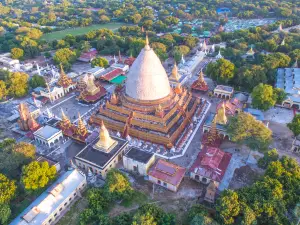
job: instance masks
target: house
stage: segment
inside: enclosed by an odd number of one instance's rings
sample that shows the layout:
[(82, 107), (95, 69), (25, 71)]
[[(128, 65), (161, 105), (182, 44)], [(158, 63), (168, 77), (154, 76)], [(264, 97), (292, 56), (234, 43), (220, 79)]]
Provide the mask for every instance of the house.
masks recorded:
[(133, 147), (123, 156), (123, 165), (126, 170), (134, 172), (144, 176), (146, 176), (150, 166), (154, 163), (155, 159), (155, 155), (152, 153), (143, 151), (137, 148)]
[(218, 148), (209, 146), (204, 146), (202, 150), (198, 155), (195, 161), (191, 167), (190, 170), (190, 178), (194, 180), (205, 184), (209, 184), (211, 181), (215, 181), (215, 185), (219, 185), (223, 178), (231, 159), (232, 155), (229, 153), (225, 152)]
[(49, 225), (56, 224), (64, 213), (66, 212), (70, 205), (80, 198), (81, 194), (86, 187), (86, 176), (80, 171), (76, 169), (68, 171), (61, 176), (44, 192), (36, 199), (19, 215), (9, 224), (12, 225)]
[(217, 85), (215, 89), (214, 90), (214, 96), (220, 98), (227, 99), (229, 99), (233, 96), (234, 90), (235, 89), (229, 86), (221, 85)]
[(40, 128), (33, 133), (34, 138), (37, 142), (45, 145), (49, 147), (51, 147), (60, 140), (64, 139), (63, 138), (63, 135), (62, 130), (60, 130), (54, 127), (47, 125), (45, 126)]
[(183, 179), (186, 171), (186, 169), (175, 164), (166, 161), (161, 159), (158, 159), (155, 164), (151, 167), (148, 173), (149, 181), (153, 183), (161, 186), (166, 188), (171, 191), (175, 192), (178, 190), (179, 186)]

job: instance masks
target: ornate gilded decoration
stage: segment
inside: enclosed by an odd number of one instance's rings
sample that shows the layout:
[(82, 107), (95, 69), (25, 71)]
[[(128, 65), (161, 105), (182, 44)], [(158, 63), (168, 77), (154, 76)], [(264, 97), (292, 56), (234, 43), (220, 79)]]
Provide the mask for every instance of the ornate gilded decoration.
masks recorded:
[(78, 125), (76, 131), (77, 134), (81, 136), (85, 136), (88, 132), (87, 129), (82, 120), (81, 117), (80, 113), (78, 113)]
[(113, 93), (110, 100), (110, 103), (116, 105), (118, 104), (118, 98), (115, 93)]
[(114, 140), (110, 137), (109, 133), (104, 124), (102, 120), (101, 122), (99, 136), (99, 140), (93, 147), (98, 150), (102, 151), (106, 151), (106, 152), (111, 150), (117, 143), (118, 142)]
[(222, 104), (222, 107), (219, 108), (216, 115), (215, 120), (216, 118), (216, 123), (224, 125), (227, 124), (227, 120), (225, 106), (224, 101)]
[(26, 131), (33, 131), (37, 130), (40, 126), (33, 117), (28, 108), (26, 104), (27, 103), (20, 103), (19, 106), (19, 112), (20, 118), (18, 121), (19, 126), (21, 130)]
[(180, 78), (178, 71), (178, 68), (176, 63), (176, 61), (172, 70), (170, 80), (173, 80), (178, 82)]
[(73, 83), (72, 79), (69, 78), (65, 73), (63, 69), (62, 63), (61, 65), (60, 63), (60, 76), (57, 82), (58, 85), (64, 87), (62, 88), (67, 88), (72, 85), (73, 85)]

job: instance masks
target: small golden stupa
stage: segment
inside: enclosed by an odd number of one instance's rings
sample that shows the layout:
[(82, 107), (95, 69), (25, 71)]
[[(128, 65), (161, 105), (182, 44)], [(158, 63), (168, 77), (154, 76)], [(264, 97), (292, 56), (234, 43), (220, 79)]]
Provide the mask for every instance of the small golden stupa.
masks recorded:
[(76, 132), (78, 135), (83, 136), (87, 135), (88, 132), (86, 126), (85, 126), (83, 121), (82, 121), (80, 113), (78, 113), (78, 124)]
[(112, 148), (116, 146), (117, 142), (117, 141), (112, 139), (109, 134), (109, 133), (104, 124), (102, 120), (101, 122), (99, 136), (99, 141), (92, 147), (95, 149), (102, 151), (109, 152)]
[(226, 115), (225, 105), (223, 101), (222, 105), (223, 106), (219, 108), (215, 117), (216, 123), (223, 125), (227, 124), (227, 120), (228, 122)]
[(94, 81), (94, 77), (92, 76), (88, 76), (86, 86), (86, 92), (90, 95), (94, 95), (100, 91), (100, 88), (95, 85)]
[(173, 81), (178, 82), (180, 80), (180, 76), (178, 72), (178, 68), (176, 62), (175, 63), (171, 73), (170, 80)]

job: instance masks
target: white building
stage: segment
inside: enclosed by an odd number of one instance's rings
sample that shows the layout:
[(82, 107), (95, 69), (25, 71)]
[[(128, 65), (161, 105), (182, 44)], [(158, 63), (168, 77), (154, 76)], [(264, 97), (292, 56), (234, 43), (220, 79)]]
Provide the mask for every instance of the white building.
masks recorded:
[(118, 68), (122, 70), (124, 72), (128, 72), (129, 70), (129, 65), (125, 64), (115, 63), (111, 65), (111, 67), (117, 69)]
[(0, 64), (2, 64), (4, 66), (9, 67), (13, 67), (18, 64), (20, 64), (19, 60), (15, 59), (12, 59), (8, 57), (2, 56), (4, 57), (0, 57)]
[(47, 147), (51, 147), (56, 143), (63, 138), (63, 134), (61, 130), (58, 129), (48, 125), (45, 126), (40, 128), (36, 131), (33, 134), (34, 138), (37, 142), (49, 146)]
[(65, 95), (65, 92), (63, 87), (55, 86), (54, 87), (48, 88), (46, 88), (42, 90), (40, 90), (40, 95), (45, 97), (51, 100), (52, 101), (58, 100), (59, 99)]
[(152, 153), (143, 151), (136, 148), (131, 148), (123, 157), (123, 165), (126, 170), (131, 171), (140, 175), (146, 176), (149, 169), (152, 164), (154, 163), (155, 159), (155, 155)]
[(56, 182), (52, 185), (44, 192), (33, 202), (19, 215), (9, 224), (12, 225), (49, 225), (56, 224), (69, 206), (77, 200), (78, 200), (82, 192), (85, 188), (87, 184), (85, 174), (78, 170), (74, 169), (66, 172), (56, 180)]

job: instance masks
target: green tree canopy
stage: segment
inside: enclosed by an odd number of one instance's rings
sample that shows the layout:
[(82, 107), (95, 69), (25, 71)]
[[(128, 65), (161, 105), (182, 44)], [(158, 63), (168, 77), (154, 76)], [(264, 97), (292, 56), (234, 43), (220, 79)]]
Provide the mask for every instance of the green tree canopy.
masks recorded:
[(11, 51), (11, 55), (13, 59), (21, 59), (24, 55), (24, 50), (20, 48), (12, 48)]
[(256, 86), (253, 90), (251, 94), (252, 98), (252, 106), (255, 108), (257, 108), (265, 111), (274, 106), (277, 100), (277, 96), (275, 92), (273, 91), (273, 87), (269, 85), (260, 83), (260, 84)]
[(0, 101), (6, 99), (7, 95), (8, 95), (8, 91), (6, 87), (6, 83), (4, 81), (0, 80)]
[(266, 169), (271, 162), (276, 161), (279, 159), (279, 155), (276, 149), (271, 149), (273, 150), (270, 150), (264, 153), (264, 156), (258, 160), (258, 166), (264, 169)]
[(108, 67), (109, 63), (107, 59), (102, 57), (98, 57), (94, 59), (93, 59), (91, 63), (92, 67), (97, 67), (95, 66), (106, 68)]
[(0, 224), (7, 224), (9, 218), (11, 214), (11, 210), (8, 204), (0, 204)]
[(8, 83), (9, 88), (8, 88), (10, 95), (14, 96), (15, 97), (21, 97), (25, 96), (28, 92), (28, 81), (29, 77), (28, 74), (21, 72), (15, 72), (10, 75), (10, 77)]
[(235, 68), (234, 64), (227, 60), (222, 58), (223, 59), (219, 59), (217, 62), (213, 63), (209, 63), (207, 67), (206, 73), (218, 82), (224, 83), (226, 84), (231, 80), (232, 80), (235, 74)]
[(54, 62), (58, 65), (61, 63), (65, 69), (69, 69), (70, 68), (72, 63), (76, 61), (77, 56), (75, 52), (68, 48), (64, 48), (57, 50), (53, 58)]
[(263, 150), (268, 146), (271, 140), (272, 136), (272, 131), (268, 128), (261, 122), (255, 119), (251, 114), (242, 112), (235, 116), (230, 118), (228, 126), (226, 128), (231, 140), (235, 142), (247, 144), (250, 148), (254, 149)]
[(30, 87), (34, 88), (39, 87), (46, 87), (46, 83), (44, 77), (40, 76), (35, 74), (36, 75), (33, 75), (29, 82)]
[(299, 135), (300, 133), (300, 114), (296, 114), (291, 122), (287, 124), (288, 128), (292, 131), (295, 137)]
[(22, 176), (21, 180), (23, 185), (24, 185), (25, 190), (32, 191), (37, 190), (46, 186), (49, 182), (50, 181), (54, 179), (56, 175), (56, 170), (55, 166), (49, 166), (48, 162), (40, 162), (34, 161), (29, 164), (24, 166), (22, 170)]
[(16, 188), (15, 182), (8, 179), (4, 174), (0, 173), (0, 204), (7, 203), (14, 197), (16, 190), (17, 186)]

